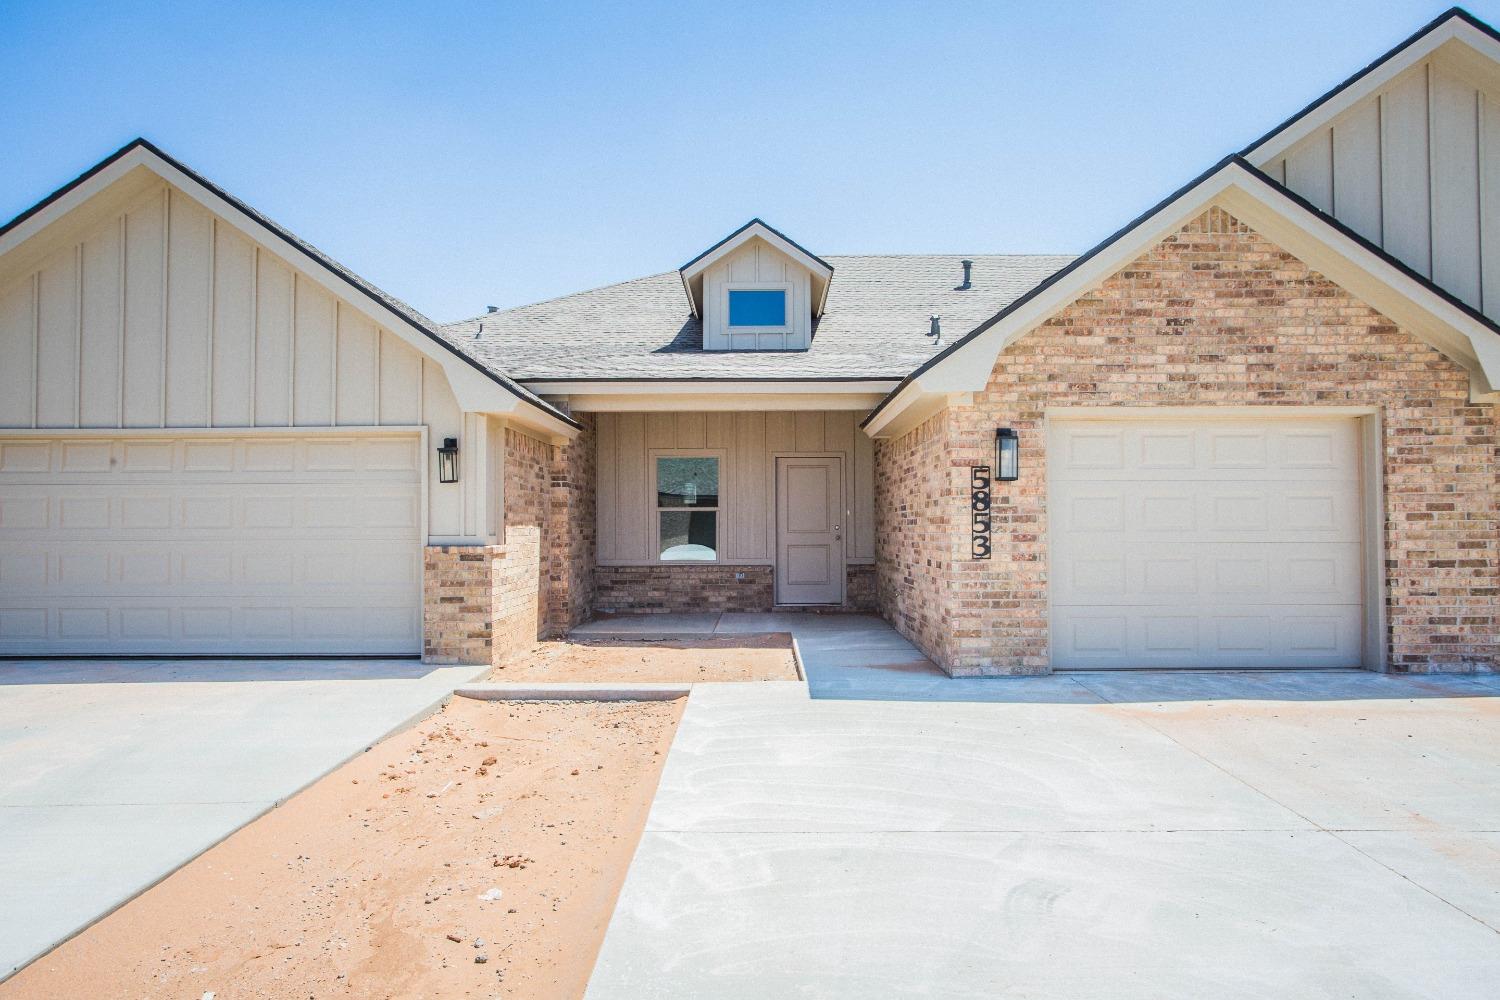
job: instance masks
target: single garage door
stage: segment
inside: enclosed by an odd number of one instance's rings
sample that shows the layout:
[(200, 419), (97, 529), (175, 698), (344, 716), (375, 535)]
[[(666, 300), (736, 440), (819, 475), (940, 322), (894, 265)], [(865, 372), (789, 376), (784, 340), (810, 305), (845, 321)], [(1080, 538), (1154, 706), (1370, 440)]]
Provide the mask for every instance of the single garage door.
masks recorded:
[(1175, 420), (1102, 421), (1049, 419), (1048, 454), (1053, 664), (1060, 668), (1324, 668), (1361, 666), (1363, 628), (1360, 426), (1355, 419)]
[(0, 655), (147, 654), (412, 654), (421, 652), (422, 457), (417, 434), (331, 433), (321, 434), (203, 435), (101, 439), (71, 436), (0, 439)]

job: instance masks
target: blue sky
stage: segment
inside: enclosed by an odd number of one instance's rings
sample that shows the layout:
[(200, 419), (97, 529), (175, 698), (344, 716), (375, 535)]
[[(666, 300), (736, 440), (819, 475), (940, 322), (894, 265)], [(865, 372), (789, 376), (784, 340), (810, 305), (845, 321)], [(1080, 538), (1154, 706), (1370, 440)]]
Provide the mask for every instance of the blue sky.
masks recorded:
[[(140, 134), (389, 291), (443, 321), (673, 268), (756, 214), (818, 253), (962, 252), (1076, 252), (1085, 249), (1225, 154), (1239, 148), (1398, 42), (1445, 8), (1422, 2), (855, 3), (345, 3), (0, 2), (0, 218), (12, 216)], [(1499, 0), (1468, 6), (1481, 19), (1500, 20)]]

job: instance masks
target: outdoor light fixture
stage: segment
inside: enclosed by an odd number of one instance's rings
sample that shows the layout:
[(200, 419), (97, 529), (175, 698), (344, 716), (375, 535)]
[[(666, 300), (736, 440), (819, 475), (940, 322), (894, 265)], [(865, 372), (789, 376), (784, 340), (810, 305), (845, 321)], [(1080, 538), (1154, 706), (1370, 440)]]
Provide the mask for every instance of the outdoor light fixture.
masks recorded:
[(437, 449), (438, 461), (438, 478), (440, 483), (456, 483), (458, 479), (458, 442), (456, 438), (449, 437), (444, 439), (442, 446)]
[(1016, 431), (1010, 428), (998, 428), (996, 432), (996, 463), (994, 480), (1010, 482), (1019, 479), (1019, 440)]

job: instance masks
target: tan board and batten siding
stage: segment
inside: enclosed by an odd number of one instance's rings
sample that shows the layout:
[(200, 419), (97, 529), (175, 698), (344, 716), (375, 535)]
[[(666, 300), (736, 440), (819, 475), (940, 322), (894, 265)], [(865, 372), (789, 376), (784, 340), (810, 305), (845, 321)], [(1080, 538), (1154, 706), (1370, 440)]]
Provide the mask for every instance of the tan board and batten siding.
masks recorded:
[[(449, 436), (482, 443), (490, 426), (481, 415), (463, 414), (440, 366), (294, 269), (289, 263), (169, 185), (158, 183), (18, 273), (0, 272), (0, 428), (117, 429), (425, 426), (432, 441)], [(427, 533), (437, 539), (492, 536), (495, 504), (484, 502), (480, 489), (429, 489)], [(483, 447), (464, 451), (468, 484), (488, 476)]]
[(875, 553), (873, 496), (874, 468), (873, 442), (856, 427), (860, 415), (850, 411), (775, 411), (765, 412), (598, 413), (598, 560), (603, 565), (628, 565), (654, 562), (655, 553), (649, 551), (652, 518), (650, 453), (657, 449), (720, 449), (726, 454), (721, 486), (721, 563), (747, 565), (775, 563), (775, 456), (827, 454), (843, 456), (849, 519), (847, 562), (872, 563)]
[(1260, 166), (1304, 198), (1489, 317), (1500, 318), (1500, 92), (1475, 80), (1440, 52), (1394, 78), (1386, 87), (1352, 106), (1328, 124)]
[[(703, 343), (706, 350), (805, 350), (810, 344), (812, 310), (810, 274), (806, 268), (762, 239), (751, 240), (709, 268), (703, 275)], [(728, 291), (732, 288), (783, 288), (787, 290), (788, 329), (783, 332), (760, 331), (732, 333), (728, 325)]]

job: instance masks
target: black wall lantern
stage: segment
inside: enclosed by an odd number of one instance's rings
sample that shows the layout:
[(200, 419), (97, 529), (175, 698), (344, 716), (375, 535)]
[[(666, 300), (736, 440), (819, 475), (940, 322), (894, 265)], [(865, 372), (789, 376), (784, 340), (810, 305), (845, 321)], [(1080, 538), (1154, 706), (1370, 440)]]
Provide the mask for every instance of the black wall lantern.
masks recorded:
[(994, 480), (1007, 482), (1016, 481), (1019, 477), (1019, 440), (1016, 431), (1010, 428), (999, 428), (996, 432), (996, 463)]
[(437, 449), (438, 461), (438, 478), (440, 483), (456, 483), (459, 477), (458, 470), (458, 442), (456, 438), (449, 437), (444, 439), (442, 446)]

